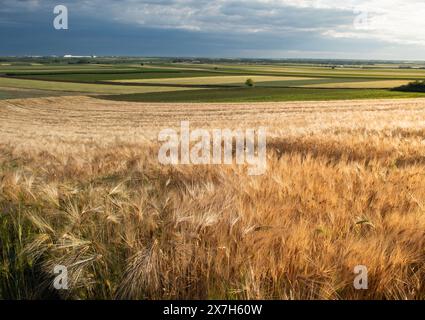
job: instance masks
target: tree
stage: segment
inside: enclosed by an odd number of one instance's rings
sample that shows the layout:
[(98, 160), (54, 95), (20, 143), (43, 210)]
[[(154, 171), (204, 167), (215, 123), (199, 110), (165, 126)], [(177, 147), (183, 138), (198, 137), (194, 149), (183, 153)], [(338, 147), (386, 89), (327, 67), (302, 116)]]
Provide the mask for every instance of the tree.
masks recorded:
[(246, 80), (245, 85), (249, 87), (253, 87), (254, 85), (254, 80), (250, 78)]

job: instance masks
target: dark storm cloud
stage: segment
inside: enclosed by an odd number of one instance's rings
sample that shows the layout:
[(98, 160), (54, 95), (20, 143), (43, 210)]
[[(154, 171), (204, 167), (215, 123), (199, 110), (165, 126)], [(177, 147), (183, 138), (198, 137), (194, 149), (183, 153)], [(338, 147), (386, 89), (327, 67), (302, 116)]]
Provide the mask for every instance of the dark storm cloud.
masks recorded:
[[(389, 57), (407, 49), (400, 44), (391, 43), (395, 37), (390, 37), (394, 32), (385, 33), (385, 26), (375, 32), (356, 31), (353, 27), (355, 3), (379, 2), (385, 0), (353, 0), (346, 2), (327, 0), (168, 0), (149, 1), (131, 0), (77, 0), (73, 1), (31, 0), (1, 0), (0, 5), (0, 55), (20, 55), (24, 54), (45, 55), (53, 54), (142, 55), (173, 56), (177, 55), (192, 56), (251, 56), (274, 57), (297, 56), (327, 56), (375, 58), (379, 55)], [(69, 30), (58, 31), (53, 28), (53, 7), (59, 4), (65, 4), (69, 10)], [(413, 37), (409, 47), (424, 51)], [(405, 35), (400, 33), (400, 42), (405, 41)], [(407, 29), (405, 34), (411, 35)]]

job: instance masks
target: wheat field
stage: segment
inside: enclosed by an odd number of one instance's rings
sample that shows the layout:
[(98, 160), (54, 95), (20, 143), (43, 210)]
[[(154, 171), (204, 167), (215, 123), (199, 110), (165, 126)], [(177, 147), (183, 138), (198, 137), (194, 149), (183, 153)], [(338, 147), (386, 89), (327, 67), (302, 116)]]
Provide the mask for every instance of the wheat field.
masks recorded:
[[(0, 297), (39, 299), (53, 296), (68, 299), (420, 299), (425, 299), (425, 99), (239, 104), (155, 104), (115, 102), (80, 96), (0, 101), (0, 264)], [(164, 166), (159, 164), (157, 134), (163, 128), (178, 128), (181, 121), (189, 121), (194, 128), (252, 128), (263, 126), (268, 128), (267, 173), (261, 176), (248, 176), (243, 167), (237, 165), (183, 166)], [(66, 265), (69, 271), (69, 291), (56, 292), (52, 287), (54, 265)], [(358, 265), (368, 266), (369, 290), (355, 290), (353, 269)]]

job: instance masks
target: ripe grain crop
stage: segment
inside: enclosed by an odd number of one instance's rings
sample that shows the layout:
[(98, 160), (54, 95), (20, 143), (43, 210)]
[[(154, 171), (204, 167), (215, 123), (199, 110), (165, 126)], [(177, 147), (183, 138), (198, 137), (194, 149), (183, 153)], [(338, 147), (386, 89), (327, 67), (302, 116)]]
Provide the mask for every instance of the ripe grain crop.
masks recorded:
[(84, 83), (62, 82), (38, 80), (33, 80), (13, 78), (6, 78), (0, 77), (0, 87), (25, 89), (36, 90), (42, 90), (62, 92), (77, 92), (83, 94), (124, 94), (137, 93), (160, 92), (165, 92), (187, 90), (189, 89), (194, 90), (193, 88), (175, 87), (170, 87), (152, 86), (148, 87), (119, 85), (110, 85), (90, 83)]
[[(425, 250), (425, 99), (241, 104), (152, 104), (116, 102), (84, 97), (56, 97), (0, 101), (0, 298), (35, 298), (58, 297), (72, 299), (234, 299), (425, 299)], [(192, 127), (213, 128), (237, 128), (266, 126), (268, 130), (268, 172), (261, 176), (248, 176), (243, 168), (237, 165), (168, 167), (158, 164), (156, 135), (163, 128), (178, 128), (181, 120), (190, 121)], [(59, 292), (51, 289), (54, 265), (68, 265), (70, 290)], [(366, 265), (369, 272), (369, 290), (355, 290), (353, 269), (356, 265)]]

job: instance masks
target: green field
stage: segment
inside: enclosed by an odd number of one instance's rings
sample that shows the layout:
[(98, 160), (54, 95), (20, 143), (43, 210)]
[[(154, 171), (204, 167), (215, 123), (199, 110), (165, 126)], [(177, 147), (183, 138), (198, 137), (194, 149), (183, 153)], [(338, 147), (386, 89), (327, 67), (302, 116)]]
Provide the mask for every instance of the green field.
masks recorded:
[(99, 96), (99, 98), (121, 101), (146, 102), (266, 102), (289, 101), (314, 101), (364, 99), (395, 98), (406, 98), (425, 97), (425, 94), (401, 92), (385, 90), (367, 89), (362, 90), (352, 89), (316, 89), (294, 88), (264, 88), (258, 87), (256, 88), (234, 88), (222, 89), (196, 90), (177, 92), (152, 93), (119, 95)]
[(7, 75), (19, 78), (43, 80), (59, 81), (82, 82), (112, 81), (117, 80), (126, 80), (155, 79), (167, 78), (202, 77), (214, 76), (217, 74), (211, 72), (193, 71), (187, 70), (189, 71), (157, 70), (146, 70), (142, 71), (138, 70), (121, 70), (111, 71), (95, 70), (93, 71), (79, 71), (71, 72), (73, 71), (51, 72), (9, 72)]
[[(130, 60), (123, 58), (106, 58), (93, 63), (67, 62), (56, 63), (17, 61), (0, 63), (0, 99), (7, 99), (52, 96), (75, 94), (90, 95), (99, 95), (103, 98), (126, 101), (173, 102), (196, 102), (280, 101), (389, 98), (422, 97), (424, 93), (411, 93), (392, 91), (390, 89), (404, 85), (412, 81), (425, 79), (425, 70), (422, 65), (388, 63), (341, 65), (326, 63), (285, 63), (281, 62), (257, 63), (246, 61), (191, 63), (173, 63), (167, 60), (153, 59), (139, 63), (134, 59)], [(254, 88), (248, 88), (245, 84), (247, 79), (254, 79)]]

